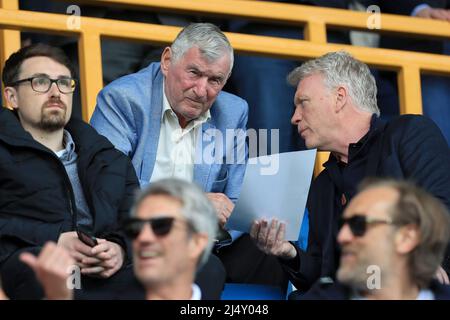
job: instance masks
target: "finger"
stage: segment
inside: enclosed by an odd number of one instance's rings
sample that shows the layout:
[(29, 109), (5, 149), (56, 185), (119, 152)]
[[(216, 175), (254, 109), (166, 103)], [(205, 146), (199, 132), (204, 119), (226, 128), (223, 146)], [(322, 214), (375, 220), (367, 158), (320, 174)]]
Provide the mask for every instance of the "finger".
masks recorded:
[(106, 269), (104, 267), (100, 266), (96, 266), (94, 267), (82, 268), (81, 271), (82, 274), (97, 274), (102, 272)]
[(438, 283), (444, 284), (444, 279), (442, 277), (440, 270), (438, 270), (435, 275), (435, 278), (440, 282)]
[(445, 270), (441, 267), (438, 270), (439, 278), (441, 279), (439, 279), (442, 284), (449, 284), (449, 278)]
[(97, 255), (98, 253), (110, 250), (110, 245), (108, 241), (107, 241), (99, 243), (96, 247), (91, 248), (91, 254), (93, 255)]
[(80, 241), (81, 240), (75, 239), (77, 240), (74, 244), (74, 249), (79, 252), (85, 255), (86, 256), (92, 256), (91, 250), (93, 249)]
[(116, 258), (111, 258), (113, 259), (109, 259), (104, 261), (99, 265), (105, 268), (105, 270), (115, 268), (118, 263), (118, 259)]
[(36, 272), (37, 268), (37, 257), (34, 255), (28, 252), (22, 252), (19, 257), (20, 261), (21, 261), (27, 265), (35, 272)]
[(272, 219), (268, 232), (267, 238), (266, 241), (268, 248), (272, 248), (275, 244), (275, 241), (278, 229), (278, 223), (277, 219)]
[(255, 220), (252, 225), (250, 231), (250, 235), (252, 239), (257, 240), (260, 227), (260, 222), (259, 220)]
[(52, 250), (51, 254), (45, 262), (45, 263), (44, 267), (47, 272), (57, 276), (63, 279), (66, 278), (67, 274), (66, 275), (67, 268), (70, 264), (71, 258), (67, 259), (65, 255), (65, 251), (64, 251), (60, 248), (54, 248), (54, 250)]
[(86, 257), (82, 259), (81, 262), (82, 263), (86, 265), (89, 265), (98, 264), (102, 262), (102, 259), (100, 259), (96, 257)]
[(222, 213), (226, 220), (228, 220), (232, 212), (232, 211), (228, 206), (224, 206), (224, 208), (222, 212)]
[(284, 222), (280, 222), (277, 234), (276, 239), (277, 242), (281, 242), (285, 241), (285, 237), (286, 225)]
[(445, 10), (437, 9), (435, 9), (431, 11), (431, 17), (434, 19), (442, 20), (446, 20), (446, 17)]
[(100, 258), (99, 264), (100, 263), (104, 262), (103, 261), (111, 259), (116, 256), (116, 252), (113, 250), (108, 250), (108, 251), (97, 254), (97, 257)]
[(69, 254), (75, 259), (75, 261), (80, 263), (84, 260), (83, 259), (90, 257), (88, 256), (83, 254), (77, 251), (74, 251)]
[(110, 268), (112, 269), (108, 269), (100, 273), (100, 276), (104, 278), (108, 278), (114, 274), (118, 269), (119, 268)]
[(221, 224), (222, 227), (226, 222), (226, 218), (225, 215), (224, 215), (220, 212), (216, 213), (218, 214), (219, 223)]
[(262, 220), (261, 222), (261, 226), (258, 235), (258, 242), (261, 244), (265, 246), (266, 245), (266, 241), (268, 230), (268, 223), (266, 220)]
[(448, 275), (443, 269), (443, 276), (444, 284), (448, 285), (449, 283), (450, 285), (450, 280)]

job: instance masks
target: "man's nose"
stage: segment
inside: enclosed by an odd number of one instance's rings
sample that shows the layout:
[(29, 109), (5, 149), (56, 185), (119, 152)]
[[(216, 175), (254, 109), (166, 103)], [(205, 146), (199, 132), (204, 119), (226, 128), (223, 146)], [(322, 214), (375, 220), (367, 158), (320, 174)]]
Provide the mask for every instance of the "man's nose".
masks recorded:
[(206, 96), (207, 95), (207, 91), (208, 81), (207, 77), (199, 77), (201, 78), (197, 79), (194, 87), (194, 92), (197, 97), (201, 97), (202, 98)]
[(302, 119), (302, 114), (301, 107), (296, 107), (294, 111), (293, 115), (291, 119), (291, 123), (294, 125), (297, 125)]
[(61, 94), (61, 93), (58, 87), (56, 82), (52, 82), (49, 90), (50, 94), (52, 97), (55, 96), (59, 97)]
[(338, 243), (341, 245), (351, 242), (353, 240), (354, 236), (349, 227), (347, 224), (344, 224), (339, 231), (337, 238)]

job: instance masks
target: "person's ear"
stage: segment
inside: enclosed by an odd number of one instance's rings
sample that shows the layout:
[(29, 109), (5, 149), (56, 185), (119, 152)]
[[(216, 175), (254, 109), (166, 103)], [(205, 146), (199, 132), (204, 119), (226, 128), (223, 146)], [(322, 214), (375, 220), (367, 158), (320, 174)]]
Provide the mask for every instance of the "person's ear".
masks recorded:
[(189, 243), (189, 255), (191, 259), (196, 261), (198, 263), (199, 258), (206, 247), (208, 243), (208, 235), (205, 233), (194, 233), (191, 237)]
[(346, 88), (343, 86), (339, 86), (336, 90), (336, 97), (335, 112), (337, 113), (339, 112), (343, 109), (347, 102), (348, 97), (348, 93), (347, 88)]
[(166, 47), (163, 52), (161, 56), (161, 61), (160, 66), (161, 64), (161, 70), (164, 76), (167, 77), (168, 72), (171, 62), (172, 56), (172, 52), (170, 47)]
[(397, 231), (395, 238), (395, 245), (397, 253), (404, 255), (408, 254), (415, 249), (420, 242), (420, 233), (417, 225), (410, 224), (400, 227)]
[(17, 94), (18, 96), (17, 90), (13, 87), (5, 87), (4, 92), (4, 97), (6, 102), (6, 106), (13, 109), (18, 109), (18, 99)]

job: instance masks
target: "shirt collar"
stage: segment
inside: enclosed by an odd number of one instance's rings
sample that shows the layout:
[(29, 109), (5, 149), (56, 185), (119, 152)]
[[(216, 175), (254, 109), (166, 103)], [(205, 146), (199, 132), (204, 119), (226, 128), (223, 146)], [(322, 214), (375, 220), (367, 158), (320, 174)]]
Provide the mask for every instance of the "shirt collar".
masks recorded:
[(72, 137), (68, 131), (64, 129), (63, 134), (63, 141), (64, 149), (59, 151), (55, 152), (58, 157), (62, 160), (66, 160), (70, 161), (72, 158), (74, 154), (75, 150), (75, 144)]
[(192, 286), (192, 293), (191, 300), (201, 300), (201, 290), (197, 284), (193, 283)]
[[(382, 125), (382, 121), (376, 114), (372, 114), (369, 130), (358, 142), (349, 144), (348, 151), (348, 162), (347, 164), (359, 154), (361, 153), (361, 151), (366, 149), (369, 142), (381, 132), (380, 128)], [(336, 164), (339, 162), (333, 154), (331, 154), (327, 162), (325, 162), (323, 166), (326, 167), (334, 163)]]

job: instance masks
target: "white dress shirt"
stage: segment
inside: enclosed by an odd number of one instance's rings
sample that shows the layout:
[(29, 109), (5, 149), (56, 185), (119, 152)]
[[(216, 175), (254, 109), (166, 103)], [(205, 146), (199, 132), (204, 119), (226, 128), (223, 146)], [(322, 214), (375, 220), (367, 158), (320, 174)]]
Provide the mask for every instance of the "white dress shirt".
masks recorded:
[(209, 110), (198, 118), (189, 122), (185, 128), (181, 128), (177, 116), (172, 109), (166, 97), (163, 84), (163, 108), (161, 118), (161, 126), (155, 164), (150, 181), (151, 183), (160, 179), (175, 177), (191, 182), (193, 181), (194, 158), (195, 156), (196, 138), (202, 124), (208, 120), (211, 116)]

